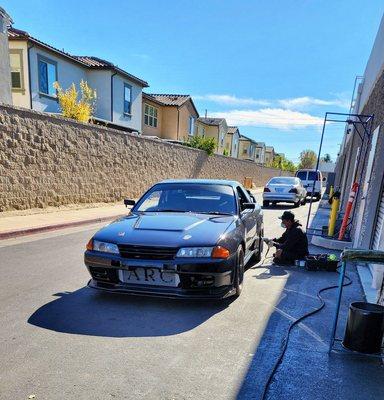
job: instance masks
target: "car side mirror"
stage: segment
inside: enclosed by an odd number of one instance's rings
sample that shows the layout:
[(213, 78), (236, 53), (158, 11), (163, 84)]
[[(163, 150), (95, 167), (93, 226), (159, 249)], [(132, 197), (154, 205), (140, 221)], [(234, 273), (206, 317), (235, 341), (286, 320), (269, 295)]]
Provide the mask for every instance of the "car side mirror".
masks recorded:
[(242, 209), (245, 210), (254, 210), (256, 208), (256, 204), (254, 203), (243, 203), (242, 205)]
[(124, 199), (124, 204), (126, 207), (129, 206), (133, 206), (137, 203), (133, 200), (127, 199)]

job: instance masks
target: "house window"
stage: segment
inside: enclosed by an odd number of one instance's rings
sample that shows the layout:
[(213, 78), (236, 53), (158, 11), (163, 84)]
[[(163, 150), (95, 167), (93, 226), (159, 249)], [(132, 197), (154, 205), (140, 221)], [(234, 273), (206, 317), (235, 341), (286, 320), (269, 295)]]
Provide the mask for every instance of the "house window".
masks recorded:
[(124, 114), (131, 115), (132, 93), (132, 88), (130, 85), (126, 84), (124, 84)]
[(11, 76), (11, 80), (12, 90), (15, 91), (22, 91), (24, 90), (23, 67), (22, 50), (10, 50), (10, 56)]
[(245, 156), (248, 152), (248, 149), (249, 148), (245, 147), (243, 149), (243, 153)]
[(190, 116), (189, 119), (189, 135), (193, 135), (194, 134), (195, 118), (192, 116)]
[(156, 128), (158, 125), (158, 109), (148, 104), (145, 104), (144, 115), (144, 123), (149, 126), (154, 127)]
[(221, 146), (225, 145), (224, 144), (224, 133), (222, 130), (221, 134), (221, 138), (220, 140), (221, 142)]
[(39, 93), (47, 95), (56, 97), (56, 89), (52, 86), (57, 80), (57, 63), (44, 57), (38, 56), (39, 81)]

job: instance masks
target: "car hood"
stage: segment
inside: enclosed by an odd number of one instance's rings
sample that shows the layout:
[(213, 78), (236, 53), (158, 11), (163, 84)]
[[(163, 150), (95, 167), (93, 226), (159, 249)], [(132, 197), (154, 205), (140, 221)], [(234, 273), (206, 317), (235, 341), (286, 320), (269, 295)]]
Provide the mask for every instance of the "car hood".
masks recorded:
[(202, 214), (182, 213), (133, 213), (115, 221), (103, 228), (95, 234), (94, 239), (119, 244), (125, 244), (176, 247), (183, 246), (200, 246), (215, 245), (237, 218), (237, 216), (215, 216)]

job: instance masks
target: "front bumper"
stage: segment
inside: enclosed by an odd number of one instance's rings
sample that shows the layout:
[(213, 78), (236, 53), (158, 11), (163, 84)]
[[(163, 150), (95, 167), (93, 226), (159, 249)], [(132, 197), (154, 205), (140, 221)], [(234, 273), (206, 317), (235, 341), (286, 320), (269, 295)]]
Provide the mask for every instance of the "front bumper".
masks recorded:
[[(229, 297), (234, 293), (233, 282), (233, 273), (236, 262), (236, 254), (226, 260), (196, 259), (163, 261), (147, 260), (135, 260), (123, 258), (117, 255), (112, 255), (91, 251), (86, 251), (84, 258), (85, 264), (92, 278), (88, 283), (88, 287), (109, 292), (124, 293), (135, 295), (151, 296), (177, 298), (188, 298), (205, 299), (212, 298), (219, 299)], [(122, 282), (119, 278), (119, 270), (130, 270), (130, 268), (144, 268), (149, 265), (152, 269), (154, 267), (168, 273), (174, 273), (178, 275), (180, 281), (177, 287), (173, 287), (156, 285), (134, 284)]]
[(279, 201), (293, 203), (300, 201), (300, 197), (298, 194), (292, 193), (270, 193), (266, 192), (268, 193), (263, 193), (263, 200), (266, 201)]

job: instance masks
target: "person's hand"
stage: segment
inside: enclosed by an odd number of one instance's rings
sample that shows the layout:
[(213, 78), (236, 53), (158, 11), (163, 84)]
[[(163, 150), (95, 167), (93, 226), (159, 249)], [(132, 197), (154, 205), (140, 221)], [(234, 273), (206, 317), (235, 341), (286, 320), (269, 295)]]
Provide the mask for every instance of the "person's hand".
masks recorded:
[(275, 254), (276, 259), (277, 258), (281, 258), (282, 252), (282, 250), (281, 249), (277, 249), (276, 253)]

